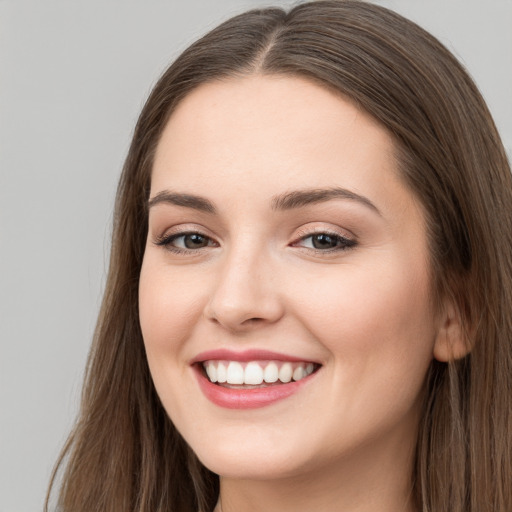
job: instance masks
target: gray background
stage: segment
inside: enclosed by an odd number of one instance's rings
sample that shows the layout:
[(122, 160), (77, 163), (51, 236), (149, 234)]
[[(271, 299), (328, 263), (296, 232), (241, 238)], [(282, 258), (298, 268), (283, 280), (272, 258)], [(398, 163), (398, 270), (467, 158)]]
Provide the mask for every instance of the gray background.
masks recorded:
[[(113, 200), (117, 179), (139, 110), (154, 81), (176, 54), (210, 27), (245, 8), (270, 4), (256, 0), (136, 0), (0, 0), (0, 411), (0, 512), (40, 511), (51, 468), (76, 414), (83, 370), (105, 278)], [(383, 0), (378, 2), (412, 18), (440, 38), (466, 65), (487, 99), (510, 155), (512, 143), (512, 0)], [(280, 5), (291, 5), (291, 1), (275, 1)]]

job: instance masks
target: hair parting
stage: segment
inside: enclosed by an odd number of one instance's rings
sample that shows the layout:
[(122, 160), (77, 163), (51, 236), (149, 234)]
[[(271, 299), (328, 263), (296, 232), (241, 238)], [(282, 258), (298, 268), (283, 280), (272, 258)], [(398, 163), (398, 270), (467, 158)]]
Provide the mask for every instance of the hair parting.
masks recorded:
[(504, 512), (512, 510), (512, 176), (503, 146), (486, 104), (468, 74), (444, 46), (417, 25), (384, 8), (356, 0), (321, 0), (297, 5), (288, 12), (278, 8), (256, 9), (228, 20), (193, 44), (166, 70), (151, 93), (138, 120), (117, 192), (109, 270), (102, 306), (88, 362), (79, 419), (59, 458), (51, 486), (62, 480), (56, 508), (63, 512), (212, 512), (219, 493), (218, 477), (205, 468), (185, 443), (163, 409), (150, 377), (138, 317), (138, 282), (147, 234), (148, 201), (153, 157), (166, 123), (180, 101), (201, 84), (257, 74), (300, 76), (339, 93), (378, 120), (395, 138), (400, 175), (416, 196), (426, 215), (433, 283), (433, 301), (438, 308), (446, 297), (453, 302), (462, 318), (470, 352), (466, 357), (445, 363), (433, 361), (427, 378), (413, 483), (418, 509), (424, 512)]

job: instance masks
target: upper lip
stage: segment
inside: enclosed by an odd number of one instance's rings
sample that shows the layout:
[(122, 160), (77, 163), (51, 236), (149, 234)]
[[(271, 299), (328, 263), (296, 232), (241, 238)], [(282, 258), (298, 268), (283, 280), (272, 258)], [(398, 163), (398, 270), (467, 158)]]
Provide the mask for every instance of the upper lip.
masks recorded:
[(259, 361), (270, 360), (294, 362), (306, 362), (319, 363), (314, 360), (266, 350), (254, 349), (250, 349), (242, 351), (235, 351), (228, 349), (215, 349), (202, 352), (198, 354), (191, 360), (190, 365), (210, 360), (220, 360), (246, 362), (253, 361)]

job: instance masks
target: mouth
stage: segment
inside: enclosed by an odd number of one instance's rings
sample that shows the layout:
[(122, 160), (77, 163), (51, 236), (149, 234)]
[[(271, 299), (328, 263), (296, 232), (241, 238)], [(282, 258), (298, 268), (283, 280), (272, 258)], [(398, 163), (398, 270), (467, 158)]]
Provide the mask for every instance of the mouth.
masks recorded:
[(313, 380), (322, 366), (317, 362), (300, 359), (296, 357), (266, 351), (250, 350), (240, 353), (221, 349), (200, 354), (190, 363), (195, 371), (199, 386), (205, 397), (217, 406), (229, 409), (249, 409), (260, 408), (282, 400), (295, 394)]
[(299, 381), (311, 375), (319, 369), (320, 365), (312, 362), (302, 361), (258, 360), (244, 362), (225, 360), (208, 360), (200, 363), (203, 375), (212, 383), (225, 388), (234, 389), (249, 389), (262, 388), (281, 385)]

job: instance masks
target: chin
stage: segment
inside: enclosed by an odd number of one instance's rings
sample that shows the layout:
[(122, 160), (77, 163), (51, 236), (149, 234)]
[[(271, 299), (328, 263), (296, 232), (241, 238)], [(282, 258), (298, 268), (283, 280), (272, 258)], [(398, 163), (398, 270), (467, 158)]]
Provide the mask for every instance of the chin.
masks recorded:
[[(299, 443), (293, 443), (295, 447), (291, 446), (283, 446), (283, 443), (264, 441), (260, 439), (246, 439), (243, 443), (236, 440), (224, 443), (218, 442), (205, 444), (191, 447), (203, 465), (213, 472), (223, 477), (235, 479), (254, 480), (266, 480), (290, 477), (301, 473), (308, 465), (308, 458), (307, 453)], [(300, 450), (296, 446), (301, 446)]]
[(297, 463), (290, 460), (277, 460), (273, 457), (269, 457), (268, 454), (252, 459), (243, 458), (235, 453), (231, 456), (225, 453), (217, 457), (209, 455), (203, 458), (199, 457), (200, 462), (211, 471), (224, 478), (255, 481), (262, 480), (273, 480), (296, 476), (301, 473), (300, 468)]

